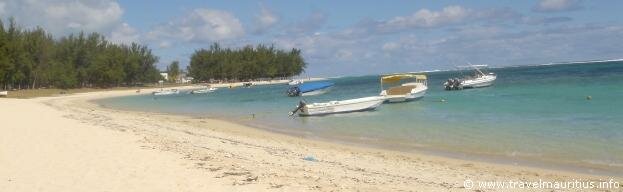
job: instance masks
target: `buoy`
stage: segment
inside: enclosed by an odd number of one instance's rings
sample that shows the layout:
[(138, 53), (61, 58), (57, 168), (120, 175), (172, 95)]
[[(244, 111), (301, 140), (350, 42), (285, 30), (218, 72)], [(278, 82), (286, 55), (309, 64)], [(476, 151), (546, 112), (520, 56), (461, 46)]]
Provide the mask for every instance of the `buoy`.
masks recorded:
[(586, 100), (592, 100), (592, 97), (590, 95), (586, 97)]

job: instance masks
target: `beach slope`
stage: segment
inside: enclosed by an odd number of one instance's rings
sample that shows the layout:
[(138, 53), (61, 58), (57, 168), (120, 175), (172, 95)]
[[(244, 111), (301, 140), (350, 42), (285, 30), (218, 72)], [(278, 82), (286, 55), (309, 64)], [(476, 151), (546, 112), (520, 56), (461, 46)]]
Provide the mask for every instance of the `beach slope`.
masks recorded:
[[(579, 179), (585, 181), (606, 181), (610, 179), (621, 183), (620, 178), (497, 164), (447, 158), (415, 153), (408, 153), (343, 145), (272, 133), (220, 120), (141, 112), (124, 111), (104, 108), (90, 101), (99, 98), (136, 94), (131, 90), (78, 94), (69, 96), (21, 100), (13, 99), (0, 99), (0, 187), (4, 191), (475, 191), (508, 191), (508, 189), (479, 189), (476, 183), (482, 181), (571, 181)], [(465, 181), (472, 181), (476, 186), (466, 188)], [(539, 189), (538, 191), (550, 191), (553, 189)]]

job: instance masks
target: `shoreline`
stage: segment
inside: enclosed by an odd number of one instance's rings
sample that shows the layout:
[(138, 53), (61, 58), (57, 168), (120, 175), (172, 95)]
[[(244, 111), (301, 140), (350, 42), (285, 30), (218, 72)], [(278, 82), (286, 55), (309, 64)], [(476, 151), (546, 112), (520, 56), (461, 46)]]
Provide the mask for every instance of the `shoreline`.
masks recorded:
[[(319, 142), (325, 145), (336, 145), (332, 147), (342, 147), (353, 150), (375, 150), (403, 155), (427, 156), (444, 160), (472, 163), (480, 163), (489, 164), (495, 166), (508, 166), (520, 168), (533, 169), (540, 171), (549, 171), (601, 177), (601, 176), (612, 177), (620, 177), (620, 175), (602, 170), (593, 171), (591, 167), (566, 164), (557, 164), (553, 162), (546, 162), (535, 159), (514, 159), (504, 156), (444, 151), (435, 149), (430, 149), (422, 147), (418, 147), (414, 150), (402, 150), (395, 148), (370, 145), (350, 141), (344, 141), (314, 136), (311, 138), (308, 134), (300, 133), (286, 132), (275, 129), (268, 128), (263, 125), (252, 125), (252, 123), (240, 120), (231, 119), (216, 117), (204, 117), (188, 115), (184, 115), (156, 112), (148, 112), (113, 108), (104, 106), (98, 106), (114, 111), (118, 111), (142, 113), (170, 116), (185, 119), (203, 119), (219, 121), (235, 124), (242, 126), (243, 132), (250, 131), (256, 131), (260, 134), (266, 134), (269, 136), (280, 136), (297, 139), (301, 139), (305, 142)], [(87, 101), (93, 104), (100, 105), (94, 101), (102, 98), (98, 98)], [(549, 166), (554, 166), (557, 168), (546, 168)], [(597, 167), (603, 169), (608, 169), (604, 167)]]
[[(426, 191), (464, 191), (463, 182), (467, 179), (478, 181), (506, 181), (510, 179), (522, 181), (536, 181), (540, 180), (565, 181), (572, 179), (595, 180), (595, 181), (613, 178), (622, 182), (620, 177), (609, 177), (563, 171), (448, 158), (419, 153), (403, 152), (333, 143), (277, 133), (216, 119), (198, 118), (162, 114), (111, 109), (99, 106), (93, 100), (109, 97), (137, 94), (133, 91), (119, 91), (87, 93), (58, 97), (31, 99), (26, 102), (51, 108), (58, 113), (62, 113), (64, 118), (104, 130), (139, 138), (139, 145), (148, 145), (144, 150), (160, 153), (172, 153), (183, 157), (183, 161), (188, 169), (206, 174), (205, 177), (216, 179), (215, 183), (228, 187), (235, 186), (239, 190), (266, 191), (270, 190), (305, 191), (360, 190), (364, 191), (411, 190), (415, 188)], [(180, 175), (183, 179), (189, 175)], [(77, 130), (82, 127), (72, 127)]]
[(514, 157), (496, 154), (476, 153), (457, 151), (431, 147), (412, 145), (406, 145), (399, 143), (391, 143), (370, 141), (376, 143), (363, 143), (362, 139), (331, 136), (325, 135), (317, 135), (312, 133), (292, 131), (286, 131), (282, 129), (271, 128), (275, 123), (267, 124), (267, 123), (246, 118), (231, 118), (224, 116), (203, 116), (195, 114), (180, 114), (151, 111), (144, 111), (129, 109), (120, 109), (107, 106), (98, 102), (97, 100), (107, 98), (100, 98), (88, 101), (100, 107), (115, 111), (122, 111), (154, 114), (172, 116), (176, 116), (181, 118), (218, 120), (240, 125), (250, 129), (266, 132), (269, 134), (283, 135), (302, 139), (312, 141), (324, 142), (329, 144), (367, 149), (375, 149), (383, 151), (389, 151), (409, 154), (424, 155), (463, 161), (478, 162), (493, 164), (532, 168), (598, 176), (621, 177), (623, 174), (621, 167), (614, 167), (618, 170), (611, 170), (613, 167), (603, 164), (585, 163), (568, 161), (566, 162), (559, 162), (555, 159), (543, 159), (535, 157)]

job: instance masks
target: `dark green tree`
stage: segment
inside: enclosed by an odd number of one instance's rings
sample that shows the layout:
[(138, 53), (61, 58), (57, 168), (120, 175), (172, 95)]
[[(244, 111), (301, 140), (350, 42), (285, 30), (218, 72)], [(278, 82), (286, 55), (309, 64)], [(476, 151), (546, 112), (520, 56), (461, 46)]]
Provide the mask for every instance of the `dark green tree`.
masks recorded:
[(289, 77), (301, 74), (307, 65), (302, 57), (301, 51), (297, 49), (293, 49), (289, 51), (279, 50), (273, 46), (259, 45), (255, 47), (251, 46), (246, 46), (239, 49), (221, 48), (220, 44), (214, 43), (207, 49), (201, 49), (197, 50), (191, 55), (190, 64), (187, 68), (188, 74), (198, 81), (223, 80), (230, 81), (243, 81), (264, 78)]
[(176, 81), (180, 76), (181, 72), (180, 70), (179, 63), (178, 61), (174, 61), (168, 66), (167, 67), (167, 72), (168, 80), (171, 82), (176, 82)]
[(32, 30), (26, 30), (19, 28), (15, 20), (11, 18), (6, 26), (0, 18), (0, 89), (14, 89), (48, 87), (70, 88), (89, 87), (107, 87), (124, 85), (128, 86), (145, 83), (155, 83), (161, 78), (155, 65), (159, 58), (152, 54), (148, 47), (134, 43), (129, 45), (112, 43), (106, 40), (103, 35), (96, 33), (86, 34), (82, 32), (55, 39), (42, 28), (38, 27)]

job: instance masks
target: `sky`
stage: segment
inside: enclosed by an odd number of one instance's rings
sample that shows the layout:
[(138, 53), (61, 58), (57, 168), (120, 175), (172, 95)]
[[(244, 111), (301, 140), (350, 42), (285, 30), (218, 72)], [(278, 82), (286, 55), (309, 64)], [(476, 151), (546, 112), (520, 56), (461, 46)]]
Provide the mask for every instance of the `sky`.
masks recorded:
[(226, 47), (239, 48), (246, 45), (267, 44), (283, 49), (300, 48), (308, 65), (304, 76), (338, 76), (449, 69), (468, 63), (494, 66), (531, 65), (556, 62), (613, 59), (623, 59), (623, 13), (619, 10), (623, 5), (623, 1), (613, 0), (590, 1), (586, 0), (530, 0), (452, 1), (448, 0), (426, 1), (393, 0), (389, 1), (347, 0), (250, 1), (236, 0), (219, 1), (203, 0), (134, 0), (130, 1), (104, 0), (0, 0), (0, 17), (4, 20), (13, 17), (24, 28), (42, 27), (55, 36), (62, 36), (81, 31), (90, 32), (99, 32), (115, 43), (126, 43), (135, 42), (149, 46), (160, 59), (157, 65), (162, 70), (171, 62), (178, 60), (184, 68), (190, 61), (190, 56), (196, 49), (207, 48), (215, 41)]

